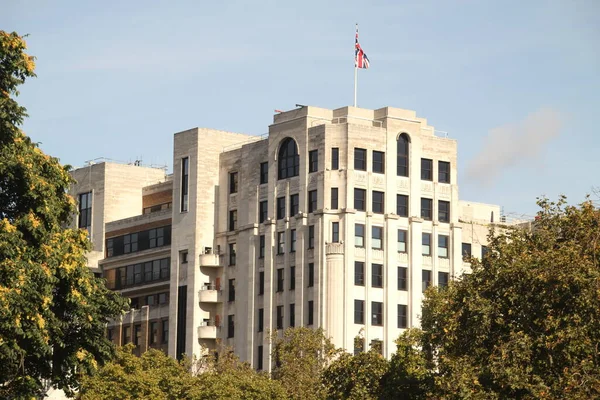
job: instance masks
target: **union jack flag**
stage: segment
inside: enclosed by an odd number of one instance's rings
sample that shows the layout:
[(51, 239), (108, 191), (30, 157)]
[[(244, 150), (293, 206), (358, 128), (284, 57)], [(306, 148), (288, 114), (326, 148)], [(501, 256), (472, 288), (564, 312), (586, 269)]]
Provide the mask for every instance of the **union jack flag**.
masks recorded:
[(366, 54), (361, 47), (359, 43), (358, 36), (358, 26), (356, 27), (355, 46), (355, 67), (365, 69), (369, 68), (369, 60)]

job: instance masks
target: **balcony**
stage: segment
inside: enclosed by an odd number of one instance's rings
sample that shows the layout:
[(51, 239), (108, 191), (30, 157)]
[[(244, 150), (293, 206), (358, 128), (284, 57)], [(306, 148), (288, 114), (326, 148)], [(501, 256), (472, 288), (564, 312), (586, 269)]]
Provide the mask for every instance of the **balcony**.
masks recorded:
[(207, 303), (217, 303), (221, 302), (221, 291), (214, 285), (203, 285), (199, 292), (199, 301)]
[(209, 253), (205, 254), (201, 254), (199, 257), (199, 263), (200, 267), (222, 267), (219, 254)]
[(217, 332), (219, 328), (219, 327), (215, 325), (214, 321), (203, 321), (198, 328), (198, 335), (199, 339), (217, 339)]

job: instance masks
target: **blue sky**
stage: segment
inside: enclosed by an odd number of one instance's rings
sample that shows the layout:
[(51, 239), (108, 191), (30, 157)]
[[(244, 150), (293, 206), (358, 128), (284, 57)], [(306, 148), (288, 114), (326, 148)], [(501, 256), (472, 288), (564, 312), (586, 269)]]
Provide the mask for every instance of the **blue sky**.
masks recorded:
[(600, 114), (600, 2), (593, 0), (551, 1), (302, 1), (185, 1), (161, 2), (141, 1), (63, 2), (3, 0), (0, 29), (28, 34), (29, 53), (37, 57), (37, 77), (23, 85), (19, 101), (28, 108), (30, 116), (23, 128), (47, 152), (74, 166), (82, 166), (85, 160), (102, 157), (126, 161), (142, 158), (145, 163), (172, 165), (172, 133), (198, 126), (255, 134), (266, 133), (275, 109), (292, 109), (296, 103), (335, 108), (352, 104), (354, 23), (360, 23), (360, 42), (371, 62), (371, 69), (359, 72), (359, 107), (372, 108), (388, 106), (410, 109), (458, 141), (460, 198), (502, 205), (507, 213), (534, 214), (536, 196), (565, 194), (575, 203), (599, 184), (600, 133), (596, 120)]

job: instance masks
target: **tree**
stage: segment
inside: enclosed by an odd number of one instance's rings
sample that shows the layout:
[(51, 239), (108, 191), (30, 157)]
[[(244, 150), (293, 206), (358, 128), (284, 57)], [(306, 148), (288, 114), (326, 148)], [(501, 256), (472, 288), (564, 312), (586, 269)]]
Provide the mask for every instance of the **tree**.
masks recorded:
[(428, 293), (423, 305), (421, 348), (426, 359), (434, 363), (436, 397), (449, 399), (552, 398), (587, 399), (600, 397), (600, 213), (589, 200), (578, 206), (566, 206), (566, 199), (562, 197), (557, 203), (544, 199), (537, 201), (541, 208), (530, 229), (512, 228), (490, 234), (490, 252), (483, 260), (471, 259), (473, 272), (442, 291), (433, 290)]
[(274, 366), (272, 372), (273, 379), (280, 381), (290, 399), (322, 399), (325, 395), (325, 387), (322, 382), (321, 377), (324, 370), (329, 364), (340, 352), (325, 335), (321, 328), (315, 330), (305, 327), (287, 328), (282, 332), (274, 332), (271, 338), (273, 349), (272, 358)]
[(17, 87), (34, 74), (34, 59), (25, 53), (26, 43), (15, 33), (0, 32), (0, 397), (32, 397), (43, 393), (45, 384), (50, 383), (69, 392), (78, 386), (80, 373), (92, 370), (112, 357), (114, 349), (104, 336), (106, 322), (111, 318), (119, 316), (127, 308), (126, 301), (117, 294), (107, 290), (102, 280), (95, 278), (87, 266), (85, 254), (89, 247), (86, 231), (64, 229), (75, 209), (73, 200), (66, 192), (73, 181), (68, 172), (69, 168), (61, 166), (58, 160), (45, 154), (18, 128), (26, 115), (25, 110), (11, 97), (18, 96)]

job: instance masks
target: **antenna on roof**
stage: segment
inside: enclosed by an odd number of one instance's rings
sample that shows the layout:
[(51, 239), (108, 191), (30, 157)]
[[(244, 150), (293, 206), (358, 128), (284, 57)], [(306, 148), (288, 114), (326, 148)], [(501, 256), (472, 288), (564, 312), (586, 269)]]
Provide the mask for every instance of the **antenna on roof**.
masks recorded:
[(306, 105), (299, 104), (295, 104), (296, 107), (301, 108), (306, 107)]

